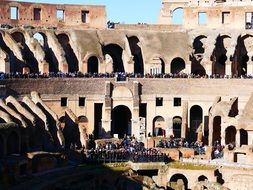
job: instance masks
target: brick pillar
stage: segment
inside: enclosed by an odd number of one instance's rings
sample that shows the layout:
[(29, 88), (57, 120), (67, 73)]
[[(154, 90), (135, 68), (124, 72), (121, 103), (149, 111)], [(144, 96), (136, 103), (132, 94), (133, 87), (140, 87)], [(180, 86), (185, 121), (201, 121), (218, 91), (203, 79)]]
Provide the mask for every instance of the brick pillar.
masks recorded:
[(188, 103), (187, 101), (183, 101), (183, 105), (182, 103), (183, 107), (182, 119), (181, 130), (181, 136), (182, 138), (186, 138), (186, 134), (188, 129), (188, 124), (187, 126), (188, 120)]
[(105, 134), (101, 134), (106, 138), (112, 137), (111, 136), (111, 119), (112, 103), (111, 93), (112, 89), (112, 85), (110, 81), (106, 81), (105, 84), (105, 101), (104, 106), (105, 104), (105, 109), (102, 118), (102, 129), (104, 130)]
[(139, 114), (139, 106), (140, 102), (139, 91), (140, 86), (138, 81), (133, 81), (133, 103), (132, 118), (131, 123), (132, 121), (132, 132), (131, 130), (132, 135), (133, 135), (137, 138), (139, 138), (140, 131)]
[(210, 113), (209, 115), (209, 122), (208, 123), (209, 129), (208, 144), (209, 146), (213, 146), (213, 117), (210, 116)]

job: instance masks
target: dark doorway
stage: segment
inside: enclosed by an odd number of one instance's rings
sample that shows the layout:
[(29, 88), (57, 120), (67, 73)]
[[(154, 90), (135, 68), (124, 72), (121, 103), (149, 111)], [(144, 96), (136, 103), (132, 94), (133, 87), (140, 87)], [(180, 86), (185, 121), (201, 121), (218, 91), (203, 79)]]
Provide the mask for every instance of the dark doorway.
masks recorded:
[(116, 44), (110, 44), (102, 47), (103, 55), (105, 56), (106, 54), (110, 55), (113, 61), (113, 72), (125, 72), (125, 71), (122, 58), (123, 49), (118, 45)]
[(0, 157), (1, 159), (4, 155), (4, 150), (5, 150), (3, 137), (0, 135)]
[(134, 63), (134, 73), (138, 73), (143, 74), (144, 72), (144, 66), (143, 62), (142, 51), (140, 46), (140, 42), (138, 38), (135, 36), (128, 38), (129, 46), (130, 44), (131, 53), (133, 57)]
[(198, 181), (200, 182), (201, 181), (208, 181), (208, 178), (206, 176), (202, 175), (198, 177)]
[(197, 105), (195, 105), (191, 107), (190, 112), (190, 142), (194, 142), (197, 141), (197, 135), (199, 131), (203, 131), (202, 126), (203, 128), (203, 112), (201, 107)]
[(165, 121), (163, 117), (161, 116), (156, 116), (153, 120), (153, 135), (154, 137), (159, 136), (163, 136), (167, 135), (164, 133), (166, 133), (165, 126)]
[(126, 133), (126, 135), (130, 135), (132, 134), (131, 123), (131, 116), (132, 118), (131, 112), (128, 107), (122, 105), (115, 107), (112, 111), (112, 116), (111, 114), (112, 123), (111, 128), (112, 126), (112, 135), (117, 134), (119, 138), (123, 138)]
[(66, 59), (68, 64), (68, 72), (77, 72), (79, 71), (78, 60), (70, 44), (70, 40), (68, 36), (69, 35), (64, 34), (61, 34), (57, 35), (57, 38), (63, 49), (64, 50)]
[(94, 122), (95, 120), (94, 125), (94, 138), (97, 139), (103, 137), (100, 135), (103, 135), (102, 126), (102, 112), (103, 104), (101, 103), (95, 103), (94, 106), (94, 119), (95, 117)]
[(235, 127), (234, 126), (230, 126), (226, 128), (225, 133), (225, 143), (226, 145), (231, 143), (235, 145), (236, 136), (236, 132), (237, 132)]
[(246, 130), (242, 129), (240, 129), (240, 146), (243, 145), (248, 145), (248, 132)]
[(212, 144), (214, 145), (216, 141), (217, 142), (218, 140), (218, 143), (221, 143), (221, 117), (219, 116), (215, 116), (213, 120), (213, 140)]
[(185, 63), (183, 59), (178, 57), (176, 58), (174, 58), (171, 63), (171, 73), (173, 74), (177, 74), (179, 73), (185, 69)]
[(96, 56), (93, 56), (89, 58), (88, 61), (88, 70), (87, 68), (88, 73), (95, 74), (93, 73), (98, 73), (98, 69), (99, 71), (98, 67), (99, 65), (98, 64), (98, 60)]
[(16, 132), (13, 131), (13, 133), (12, 131), (8, 137), (7, 142), (7, 153), (8, 155), (12, 154), (19, 153), (19, 138)]
[(182, 123), (182, 118), (178, 116), (175, 116), (173, 119), (173, 133), (175, 138), (181, 138), (181, 133), (182, 127), (181, 129)]

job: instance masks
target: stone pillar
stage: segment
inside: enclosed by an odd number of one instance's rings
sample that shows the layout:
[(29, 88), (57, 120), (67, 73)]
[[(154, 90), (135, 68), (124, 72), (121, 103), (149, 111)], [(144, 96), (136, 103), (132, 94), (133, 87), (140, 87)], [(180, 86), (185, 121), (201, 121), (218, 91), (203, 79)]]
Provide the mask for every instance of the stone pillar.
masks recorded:
[(182, 103), (183, 107), (182, 119), (181, 130), (181, 136), (182, 138), (186, 138), (186, 134), (188, 129), (188, 124), (187, 126), (188, 120), (188, 103), (187, 101), (183, 101)]
[(228, 54), (227, 56), (227, 60), (225, 64), (226, 64), (225, 70), (225, 74), (231, 76), (232, 74), (232, 61), (229, 59), (234, 57), (233, 56), (233, 55)]
[(168, 119), (167, 117), (167, 120), (166, 124), (167, 122), (166, 133), (166, 137), (171, 137), (169, 136), (173, 135), (173, 118), (169, 117)]
[(206, 61), (205, 66), (206, 73), (208, 76), (212, 75), (212, 63), (211, 62), (209, 63), (210, 62), (207, 63)]
[(236, 147), (240, 147), (240, 130), (237, 129), (236, 132), (235, 145)]
[(249, 60), (247, 64), (247, 75), (253, 75), (253, 64), (252, 57), (253, 59), (253, 54), (248, 54), (249, 58)]
[[(225, 126), (221, 123), (221, 142), (220, 141), (221, 145), (225, 145), (226, 132), (225, 132), (225, 128), (227, 127)], [(222, 122), (222, 121), (221, 121)]]
[(105, 132), (106, 133), (102, 135), (106, 138), (112, 137), (111, 136), (111, 118), (112, 104), (111, 91), (112, 86), (110, 81), (106, 81), (105, 84), (105, 108), (102, 120), (102, 127)]
[(185, 68), (186, 72), (187, 73), (191, 73), (191, 63), (187, 63)]
[(213, 146), (213, 117), (210, 116), (210, 113), (209, 115), (209, 123), (208, 121), (209, 131), (208, 142), (208, 146)]
[(140, 131), (139, 120), (139, 106), (140, 102), (139, 91), (140, 86), (138, 81), (133, 81), (133, 102), (132, 119), (132, 133), (131, 131), (132, 135), (133, 135), (137, 138), (139, 138)]
[(10, 64), (8, 56), (9, 55), (0, 48), (0, 71), (6, 73), (10, 73)]

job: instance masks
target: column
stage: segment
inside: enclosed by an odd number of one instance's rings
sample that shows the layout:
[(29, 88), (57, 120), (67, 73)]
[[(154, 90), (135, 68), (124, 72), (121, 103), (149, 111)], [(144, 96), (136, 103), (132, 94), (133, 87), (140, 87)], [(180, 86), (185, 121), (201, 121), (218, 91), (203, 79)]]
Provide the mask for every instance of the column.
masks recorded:
[(188, 120), (188, 103), (187, 101), (183, 101), (183, 105), (182, 103), (183, 107), (182, 116), (181, 133), (181, 138), (186, 138), (186, 134), (188, 127), (187, 128), (188, 124), (187, 126)]
[(137, 81), (133, 81), (133, 102), (132, 119), (132, 133), (138, 140), (140, 132), (139, 117), (139, 106), (140, 102), (139, 91), (140, 85), (139, 87), (139, 82)]
[(226, 64), (225, 70), (225, 74), (231, 76), (232, 74), (232, 62), (230, 61), (230, 57), (233, 57), (233, 55), (229, 55), (228, 53), (227, 58), (227, 60), (225, 64)]
[(210, 116), (210, 113), (209, 115), (209, 123), (208, 121), (209, 131), (208, 142), (208, 146), (213, 146), (213, 117)]
[(252, 75), (253, 77), (253, 61), (252, 60), (253, 54), (249, 54), (248, 52), (249, 60), (247, 64), (247, 75)]
[(106, 81), (105, 84), (105, 94), (104, 111), (102, 117), (102, 129), (106, 133), (101, 135), (106, 138), (110, 138), (111, 136), (111, 119), (112, 103), (111, 93), (112, 89), (112, 85), (110, 81)]

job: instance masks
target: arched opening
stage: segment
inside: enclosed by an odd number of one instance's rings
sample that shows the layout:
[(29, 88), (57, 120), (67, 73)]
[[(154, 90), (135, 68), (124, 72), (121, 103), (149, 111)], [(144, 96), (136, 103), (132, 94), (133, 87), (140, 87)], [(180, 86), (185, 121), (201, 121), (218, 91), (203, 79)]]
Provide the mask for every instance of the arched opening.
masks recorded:
[(245, 75), (247, 75), (249, 56), (248, 57), (248, 52), (247, 48), (250, 48), (245, 46), (248, 44), (250, 44), (252, 43), (248, 40), (252, 40), (252, 36), (247, 34), (248, 35), (240, 36), (239, 36), (237, 40), (237, 44), (235, 50), (234, 57), (232, 65), (232, 72), (235, 77), (237, 76), (238, 77)]
[(112, 110), (111, 120), (112, 118), (112, 123), (111, 125), (112, 129), (112, 134), (113, 136), (118, 135), (119, 138), (123, 138), (125, 134), (126, 135), (130, 135), (132, 134), (131, 121), (132, 116), (131, 113), (130, 109), (126, 106), (121, 105), (116, 107)]
[(70, 44), (70, 41), (69, 36), (63, 33), (58, 35), (57, 34), (57, 38), (63, 49), (65, 53), (65, 55), (68, 65), (68, 72), (77, 72), (79, 71), (78, 60)]
[(231, 144), (235, 145), (236, 137), (236, 132), (237, 132), (235, 127), (234, 126), (230, 126), (226, 128), (225, 133), (225, 143), (226, 145), (231, 143)]
[(4, 155), (4, 151), (5, 149), (4, 145), (4, 141), (2, 135), (0, 135), (0, 157), (1, 159)]
[(34, 38), (39, 42), (41, 46), (44, 51), (45, 55), (45, 59), (49, 65), (49, 72), (57, 73), (59, 70), (59, 64), (54, 52), (53, 52), (52, 48), (49, 47), (48, 40), (47, 36), (42, 32), (38, 32), (34, 34), (33, 37)]
[(170, 185), (173, 189), (175, 188), (176, 190), (179, 185), (181, 187), (178, 189), (183, 189), (188, 190), (188, 181), (186, 177), (182, 174), (174, 174), (170, 179)]
[(195, 105), (191, 107), (190, 112), (190, 142), (194, 142), (197, 141), (197, 137), (198, 133), (203, 131), (203, 111), (201, 107), (197, 105)]
[(143, 61), (142, 52), (139, 39), (135, 36), (128, 38), (129, 46), (130, 44), (131, 53), (133, 57), (134, 63), (134, 73), (138, 73), (143, 74), (144, 72), (144, 66)]
[(177, 74), (179, 73), (185, 69), (185, 63), (183, 59), (178, 57), (176, 58), (174, 58), (171, 63), (171, 73), (173, 74)]
[(175, 138), (181, 138), (181, 133), (182, 127), (181, 129), (182, 123), (182, 118), (178, 116), (174, 116), (176, 117), (173, 117), (173, 133)]
[(7, 153), (8, 155), (13, 154), (19, 153), (19, 138), (16, 132), (15, 133), (14, 131), (10, 133), (7, 139)]
[(202, 76), (206, 75), (206, 73), (205, 69), (202, 65), (201, 62), (203, 58), (203, 54), (205, 53), (204, 43), (203, 42), (202, 43), (203, 39), (208, 38), (202, 34), (194, 39), (193, 46), (194, 52), (191, 56), (190, 59), (192, 63), (191, 68), (191, 73), (197, 75)]
[(202, 40), (208, 37), (205, 37), (207, 36), (201, 35), (199, 36), (194, 39), (193, 44), (194, 54), (204, 54), (205, 52), (205, 50), (204, 45), (202, 41), (204, 41)]
[(198, 182), (203, 181), (208, 181), (208, 178), (206, 176), (202, 175), (198, 177)]
[(112, 64), (113, 70), (112, 68), (113, 72), (125, 72), (125, 71), (122, 58), (123, 49), (118, 45), (116, 44), (110, 44), (102, 47), (103, 55), (105, 56), (106, 54), (110, 55), (110, 58), (111, 56), (113, 62)]
[(26, 44), (25, 41), (24, 35), (20, 32), (15, 32), (11, 34), (12, 38), (19, 44), (20, 44), (22, 55), (23, 58), (26, 64), (30, 69), (30, 72), (33, 73), (38, 73), (39, 71), (38, 66), (38, 62), (34, 56), (33, 52), (32, 52)]
[(88, 73), (95, 74), (93, 73), (98, 73), (99, 67), (98, 69), (99, 65), (98, 62), (98, 58), (95, 56), (93, 56), (89, 58), (88, 61), (88, 70), (87, 68)]
[(225, 35), (223, 36), (218, 36), (216, 40), (215, 48), (212, 55), (213, 67), (212, 66), (213, 74), (215, 74), (221, 76), (223, 76), (227, 73), (225, 72), (226, 66), (226, 62), (228, 58), (227, 59), (226, 52), (227, 54), (226, 45), (227, 41), (230, 37)]
[(161, 116), (156, 116), (153, 120), (153, 135), (154, 137), (159, 136), (165, 136), (166, 130), (165, 121), (163, 117)]
[(44, 40), (44, 36), (40, 33), (38, 32), (34, 34), (33, 37), (35, 39), (38, 41), (38, 44), (39, 42), (41, 46), (44, 47), (44, 42), (45, 44)]
[(221, 143), (221, 117), (219, 116), (215, 116), (213, 120), (213, 142), (212, 142), (214, 146), (215, 142)]
[(177, 25), (181, 25), (183, 24), (184, 16), (184, 12), (183, 8), (177, 8), (173, 11), (172, 16), (172, 24)]
[(240, 129), (240, 146), (244, 145), (248, 145), (248, 132), (246, 130), (242, 129)]

